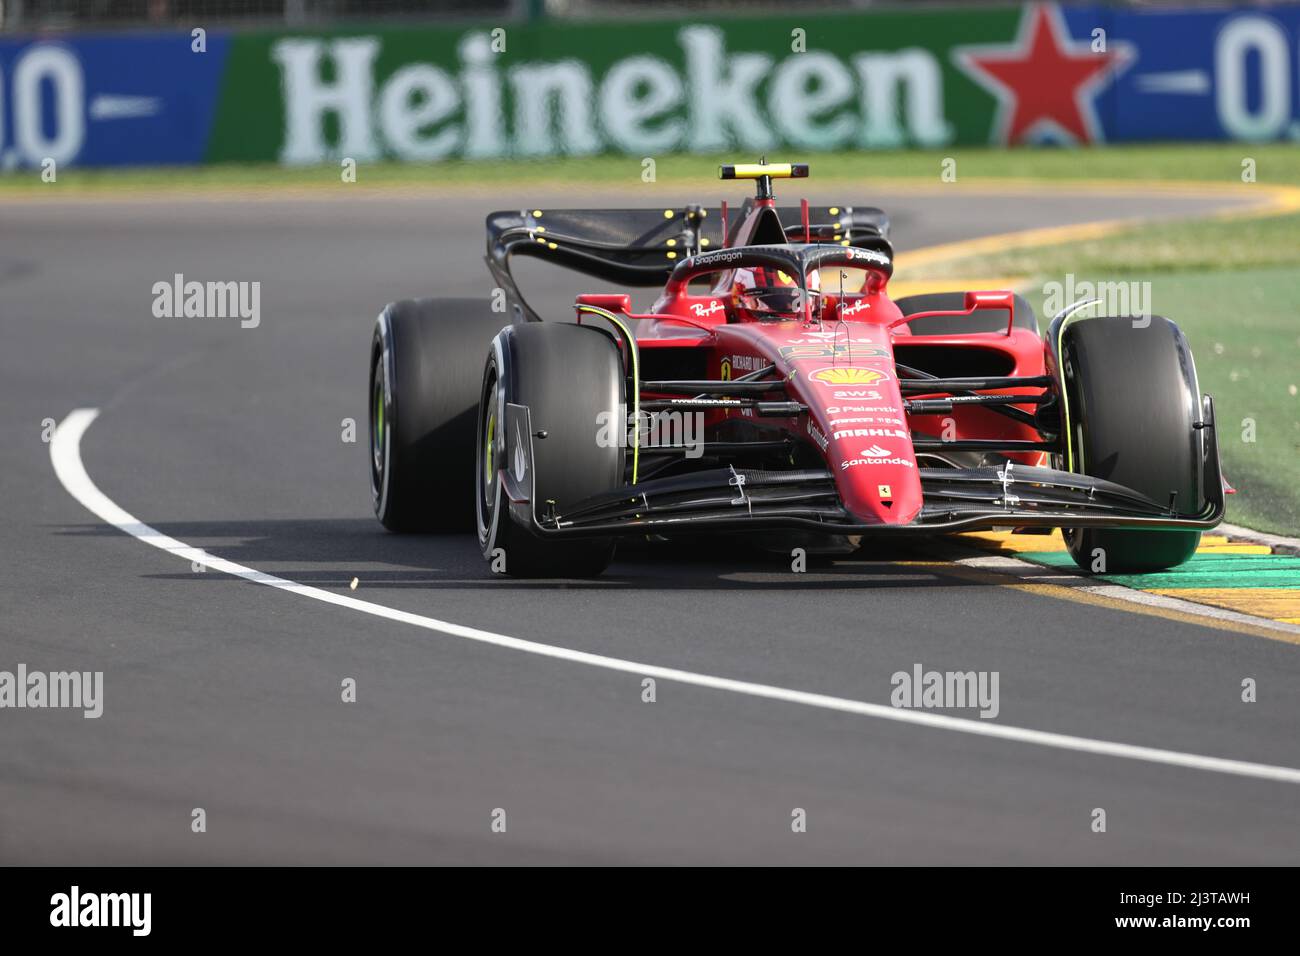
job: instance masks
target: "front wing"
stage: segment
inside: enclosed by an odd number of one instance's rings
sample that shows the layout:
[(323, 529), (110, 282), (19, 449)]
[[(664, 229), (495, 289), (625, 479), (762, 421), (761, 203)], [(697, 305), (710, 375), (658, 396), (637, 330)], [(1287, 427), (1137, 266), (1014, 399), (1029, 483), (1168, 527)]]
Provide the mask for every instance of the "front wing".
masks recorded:
[(1158, 502), (1134, 490), (1098, 478), (1042, 467), (1017, 464), (970, 468), (919, 468), (924, 504), (914, 522), (898, 525), (862, 523), (846, 511), (839, 499), (832, 474), (827, 470), (774, 471), (723, 467), (641, 482), (574, 503), (559, 512), (554, 503), (534, 501), (531, 417), (527, 406), (506, 405), (507, 434), (526, 436), (508, 455), (502, 486), (516, 520), (541, 536), (594, 536), (724, 532), (785, 529), (839, 535), (931, 534), (1005, 527), (1067, 528), (1098, 527), (1169, 529), (1210, 529), (1224, 518), (1225, 500), (1211, 399), (1206, 396), (1204, 412), (1203, 508), (1195, 514), (1178, 511), (1176, 501)]

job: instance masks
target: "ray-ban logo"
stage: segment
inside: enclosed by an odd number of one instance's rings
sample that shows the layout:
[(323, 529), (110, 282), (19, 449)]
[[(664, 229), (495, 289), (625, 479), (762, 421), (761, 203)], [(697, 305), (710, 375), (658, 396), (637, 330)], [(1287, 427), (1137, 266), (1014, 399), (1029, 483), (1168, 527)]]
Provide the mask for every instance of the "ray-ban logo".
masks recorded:
[(241, 318), (241, 328), (256, 328), (260, 323), (260, 281), (186, 281), (182, 273), (176, 273), (171, 281), (158, 281), (152, 286), (153, 302), (152, 311), (154, 316), (160, 318)]

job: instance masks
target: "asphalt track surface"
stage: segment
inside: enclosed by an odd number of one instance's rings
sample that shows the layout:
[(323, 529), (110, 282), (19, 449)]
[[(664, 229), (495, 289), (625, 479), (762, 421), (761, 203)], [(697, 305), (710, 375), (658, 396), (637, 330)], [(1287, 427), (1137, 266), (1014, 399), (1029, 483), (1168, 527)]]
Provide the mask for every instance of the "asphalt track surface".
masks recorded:
[[(493, 196), (19, 203), (0, 210), (0, 668), (104, 670), (105, 716), (89, 721), (75, 711), (0, 710), (0, 863), (875, 863), (1294, 864), (1300, 857), (1300, 785), (989, 738), (663, 680), (645, 704), (640, 676), (521, 652), (362, 614), (189, 564), (105, 525), (57, 481), (40, 423), (84, 406), (102, 409), (79, 448), (90, 479), (117, 505), (166, 534), (236, 563), (339, 594), (531, 641), (702, 674), (887, 705), (895, 670), (998, 670), (1003, 725), (1294, 768), (1300, 766), (1300, 658), (1292, 644), (1064, 600), (952, 573), (943, 546), (881, 548), (793, 575), (786, 561), (744, 553), (627, 549), (598, 582), (521, 582), (490, 575), (471, 537), (387, 535), (370, 516), (364, 444), (366, 355), (374, 314), (389, 299), (430, 294), (488, 295), (480, 226), (488, 208), (619, 203), (619, 196), (548, 197), (520, 192)], [(1044, 224), (1205, 211), (1221, 199), (911, 193), (862, 197), (821, 190), (810, 198), (883, 205), (892, 211), (900, 250)], [(243, 330), (235, 320), (154, 319), (151, 286), (180, 272), (188, 278), (262, 281), (262, 326)], [(529, 264), (520, 273), (537, 304), (562, 316), (585, 280)], [(621, 202), (670, 205), (687, 197), (629, 191)], [(1244, 677), (1259, 681), (1258, 703), (1239, 701)], [(341, 419), (358, 420), (359, 441), (341, 442)], [(190, 832), (194, 807), (207, 811), (207, 833)], [(340, 701), (341, 680), (357, 680), (357, 702)], [(807, 811), (807, 833), (792, 833), (793, 808)], [(1106, 810), (1107, 832), (1091, 831), (1094, 807)], [(506, 810), (506, 833), (491, 832), (493, 809)]]

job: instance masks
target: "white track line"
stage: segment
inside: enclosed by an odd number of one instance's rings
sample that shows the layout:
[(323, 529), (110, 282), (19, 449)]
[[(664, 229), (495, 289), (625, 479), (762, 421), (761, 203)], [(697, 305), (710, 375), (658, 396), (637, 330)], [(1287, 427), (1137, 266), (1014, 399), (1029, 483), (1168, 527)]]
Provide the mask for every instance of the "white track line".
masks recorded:
[(1300, 769), (1240, 761), (1106, 741), (941, 715), (645, 664), (517, 638), (452, 623), (304, 585), (231, 562), (169, 537), (141, 522), (104, 495), (89, 477), (80, 458), (80, 439), (99, 413), (98, 409), (76, 409), (57, 428), (49, 447), (53, 469), (66, 490), (90, 512), (127, 534), (189, 562), (199, 562), (207, 568), (343, 608), (461, 638), (559, 660), (715, 690), (932, 728), (1059, 749), (1295, 784), (1300, 784)]

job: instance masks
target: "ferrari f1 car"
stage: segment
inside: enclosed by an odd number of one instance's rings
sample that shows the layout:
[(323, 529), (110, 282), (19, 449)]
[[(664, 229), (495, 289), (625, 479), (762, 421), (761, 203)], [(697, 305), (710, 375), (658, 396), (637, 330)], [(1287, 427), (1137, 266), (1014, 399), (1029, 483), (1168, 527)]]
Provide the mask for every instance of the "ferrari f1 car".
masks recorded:
[[(806, 164), (721, 166), (721, 178), (754, 180), (758, 194), (730, 214), (726, 205), (643, 210), (538, 209), (492, 213), (487, 219), (487, 265), (498, 287), (494, 301), (429, 299), (393, 302), (379, 315), (370, 352), (370, 475), (375, 512), (394, 531), (476, 529), (482, 550), (495, 569), (518, 576), (589, 576), (606, 569), (619, 539), (738, 534), (763, 542), (853, 549), (865, 536), (928, 535), (1003, 527), (1045, 531), (1061, 527), (1071, 555), (1083, 568), (1116, 572), (1152, 572), (1184, 562), (1225, 511), (1212, 399), (1201, 394), (1187, 339), (1164, 317), (1090, 316), (1087, 301), (1063, 309), (1042, 333), (1029, 302), (1009, 291), (963, 291), (889, 298), (894, 259), (886, 214), (877, 208), (777, 206), (772, 181), (807, 176)], [(510, 270), (514, 256), (535, 256), (624, 287), (662, 287), (649, 312), (636, 312), (626, 292), (578, 295), (575, 321), (543, 321), (522, 296)]]

